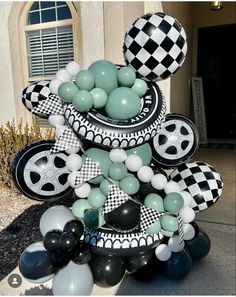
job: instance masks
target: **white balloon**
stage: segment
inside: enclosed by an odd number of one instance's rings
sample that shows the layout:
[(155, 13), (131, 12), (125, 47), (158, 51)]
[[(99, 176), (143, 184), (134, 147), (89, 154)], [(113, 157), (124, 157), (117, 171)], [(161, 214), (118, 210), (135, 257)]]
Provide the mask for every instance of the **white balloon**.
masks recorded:
[(59, 70), (58, 70), (56, 74), (56, 78), (62, 81), (62, 82), (66, 82), (71, 81), (71, 77), (67, 70), (65, 69), (61, 69)]
[(74, 148), (67, 149), (66, 152), (68, 154), (75, 154), (79, 152), (80, 150), (79, 146), (78, 148), (74, 147)]
[(163, 190), (167, 183), (167, 181), (168, 181), (166, 176), (162, 174), (156, 174), (152, 177), (151, 182), (152, 187), (158, 190)]
[(66, 163), (66, 167), (71, 171), (76, 171), (80, 170), (81, 166), (82, 168), (83, 161), (81, 157), (77, 154), (72, 154), (68, 156)]
[(184, 200), (184, 206), (190, 206), (192, 202), (193, 199), (190, 193), (186, 191), (181, 191), (180, 194), (183, 198)]
[(56, 127), (56, 126), (60, 126), (65, 124), (65, 119), (63, 115), (50, 115), (48, 118), (49, 123), (53, 126)]
[(179, 193), (180, 192), (180, 188), (178, 184), (179, 183), (177, 183), (173, 181), (168, 181), (165, 187), (164, 188), (165, 195), (166, 194), (173, 192)]
[(155, 250), (155, 254), (158, 260), (163, 261), (167, 261), (171, 256), (171, 251), (168, 245), (164, 244), (161, 244), (157, 246)]
[(191, 224), (187, 223), (183, 226), (184, 235), (183, 239), (186, 240), (190, 240), (194, 238), (195, 234), (195, 230), (193, 226)]
[(55, 131), (55, 135), (57, 139), (61, 136), (64, 131), (64, 130), (68, 128), (66, 125), (61, 125), (57, 126)]
[(152, 169), (148, 166), (142, 166), (137, 173), (138, 179), (143, 182), (146, 183), (150, 182), (154, 176), (154, 173)]
[(120, 149), (112, 149), (109, 154), (109, 157), (112, 162), (123, 162), (127, 159), (127, 155), (125, 151), (126, 150)]
[(142, 160), (138, 155), (132, 154), (127, 157), (125, 161), (125, 165), (126, 165), (128, 170), (133, 172), (137, 172), (142, 166), (143, 164)]
[(71, 77), (75, 77), (76, 75), (80, 70), (80, 66), (77, 62), (73, 61), (71, 62), (70, 62), (66, 65), (66, 69), (68, 73), (69, 73)]
[(179, 214), (182, 219), (184, 223), (188, 223), (192, 222), (195, 218), (195, 214), (194, 210), (190, 207), (186, 206), (187, 207), (183, 207), (180, 211)]
[(177, 252), (181, 251), (184, 248), (185, 244), (183, 240), (181, 244), (180, 242), (180, 238), (179, 235), (174, 235), (173, 237), (169, 238), (168, 243), (168, 245), (171, 251), (173, 252)]
[(50, 92), (58, 95), (58, 90), (59, 86), (64, 82), (62, 81), (61, 80), (56, 78), (57, 79), (53, 79), (50, 83), (49, 86)]
[(77, 187), (75, 190), (75, 195), (80, 198), (87, 198), (89, 193), (90, 193), (91, 189), (91, 186), (87, 183), (82, 184), (78, 189)]
[(68, 180), (67, 178), (69, 185), (73, 188), (77, 188), (81, 185), (75, 186), (75, 181), (77, 176), (79, 176), (79, 171), (72, 171), (68, 176)]

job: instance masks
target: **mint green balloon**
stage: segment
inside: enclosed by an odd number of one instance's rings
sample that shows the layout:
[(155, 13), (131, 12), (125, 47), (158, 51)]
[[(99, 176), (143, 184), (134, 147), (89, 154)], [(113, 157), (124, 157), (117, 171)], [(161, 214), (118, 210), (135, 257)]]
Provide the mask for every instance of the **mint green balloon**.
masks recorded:
[(103, 206), (106, 200), (106, 197), (99, 188), (95, 188), (91, 190), (88, 195), (88, 201), (91, 206), (95, 208), (99, 208)]
[(58, 94), (61, 99), (65, 102), (71, 103), (75, 95), (79, 90), (77, 86), (72, 82), (65, 82), (61, 84), (58, 89)]
[(73, 203), (72, 208), (72, 212), (74, 216), (78, 218), (83, 219), (85, 211), (92, 208), (92, 207), (87, 200), (88, 199), (80, 199), (78, 200), (77, 200)]
[(139, 156), (142, 160), (143, 161), (143, 165), (150, 165), (152, 158), (152, 151), (150, 145), (147, 143), (144, 144), (139, 146), (126, 150), (127, 155), (135, 154)]
[(147, 229), (146, 232), (147, 233), (152, 235), (158, 233), (161, 229), (160, 221), (159, 219)]
[(93, 98), (89, 91), (83, 90), (81, 90), (77, 92), (73, 98), (73, 100), (72, 102), (74, 106), (78, 111), (83, 112), (88, 112), (93, 106)]
[[(100, 189), (105, 196), (107, 196), (109, 192), (109, 184), (110, 184), (108, 180), (107, 179), (103, 179), (100, 184)], [(111, 182), (112, 183), (118, 186), (119, 186), (119, 181), (114, 180), (110, 179), (109, 179)]]
[(161, 232), (163, 236), (169, 237), (173, 237), (174, 233), (175, 232), (169, 231), (168, 231), (161, 229), (160, 232)]
[(129, 87), (133, 86), (134, 82), (135, 82), (136, 76), (135, 72), (131, 67), (127, 66), (128, 67), (123, 67), (118, 70), (118, 81), (121, 86)]
[(182, 196), (178, 193), (172, 192), (168, 194), (167, 194), (165, 198), (164, 199), (164, 206), (165, 210), (171, 213), (177, 213), (181, 210), (184, 205), (184, 200)]
[(138, 180), (134, 175), (130, 174), (123, 178), (120, 182), (120, 186), (121, 190), (122, 190), (129, 195), (133, 195), (137, 193), (139, 189), (140, 185), (139, 181)]
[(140, 79), (136, 79), (132, 87), (132, 91), (133, 90), (141, 97), (147, 92), (148, 88), (147, 84), (144, 80)]
[(93, 98), (94, 106), (95, 109), (100, 109), (104, 107), (106, 105), (108, 97), (106, 92), (103, 89), (99, 88), (95, 88), (90, 91), (92, 92), (90, 92)]
[(79, 89), (84, 90), (90, 91), (94, 88), (95, 82), (95, 80), (91, 71), (87, 70), (83, 70), (79, 71), (75, 78), (75, 82)]
[(108, 171), (109, 176), (113, 179), (119, 181), (125, 177), (127, 173), (127, 168), (125, 164), (120, 162), (117, 162), (113, 163), (109, 166)]
[(174, 232), (178, 230), (178, 219), (175, 217), (168, 215), (162, 215), (160, 219), (161, 225), (164, 230)]
[(89, 69), (92, 73), (95, 79), (95, 87), (103, 89), (107, 94), (109, 94), (115, 89), (118, 87), (118, 83), (117, 79), (118, 71), (116, 65), (109, 61), (103, 60), (98, 60), (90, 65)]
[(134, 117), (139, 114), (141, 107), (141, 101), (138, 95), (131, 90), (130, 88), (124, 87), (120, 87), (112, 91), (108, 98), (105, 108), (106, 113), (110, 118), (118, 120), (125, 120), (130, 119)]
[(153, 209), (159, 212), (164, 212), (163, 200), (162, 197), (157, 194), (153, 193), (151, 193), (147, 195), (144, 201), (144, 205), (149, 208)]

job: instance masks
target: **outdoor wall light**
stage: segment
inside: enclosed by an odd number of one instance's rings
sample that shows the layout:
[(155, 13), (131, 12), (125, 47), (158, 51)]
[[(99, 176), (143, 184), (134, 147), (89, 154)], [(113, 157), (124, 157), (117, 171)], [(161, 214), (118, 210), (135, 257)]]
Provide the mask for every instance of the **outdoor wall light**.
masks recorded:
[(211, 2), (210, 10), (215, 11), (217, 11), (223, 9), (223, 5), (221, 1), (215, 1)]

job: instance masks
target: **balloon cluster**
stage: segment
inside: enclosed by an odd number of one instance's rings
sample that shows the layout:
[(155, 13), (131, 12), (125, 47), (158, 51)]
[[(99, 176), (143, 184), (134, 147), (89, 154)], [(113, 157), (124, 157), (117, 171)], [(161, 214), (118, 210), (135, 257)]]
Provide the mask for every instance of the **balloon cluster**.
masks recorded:
[[(86, 69), (81, 70), (79, 64), (74, 61), (67, 64), (65, 69), (60, 69), (52, 81), (42, 81), (31, 85), (23, 91), (22, 102), (32, 113), (48, 118), (49, 123), (55, 127), (56, 143), (34, 143), (35, 148), (28, 146), (18, 153), (12, 165), (12, 173), (17, 186), (27, 197), (44, 200), (55, 199), (51, 193), (56, 193), (56, 200), (74, 191), (75, 200), (70, 209), (63, 206), (55, 206), (48, 209), (40, 218), (40, 230), (44, 240), (29, 246), (23, 253), (20, 260), (20, 272), (31, 282), (40, 283), (53, 278), (53, 293), (57, 295), (87, 295), (92, 293), (93, 282), (102, 287), (114, 286), (122, 280), (126, 272), (141, 281), (157, 275), (159, 271), (164, 271), (169, 278), (178, 279), (185, 277), (191, 271), (192, 261), (205, 257), (210, 250), (210, 239), (194, 222), (196, 213), (212, 206), (219, 198), (222, 193), (223, 183), (219, 173), (209, 164), (191, 161), (197, 149), (199, 142), (198, 132), (194, 124), (184, 116), (177, 114), (166, 114), (165, 101), (159, 88), (154, 82), (168, 77), (175, 73), (183, 63), (187, 51), (186, 34), (180, 23), (172, 17), (163, 13), (149, 13), (136, 20), (126, 34), (123, 47), (126, 66), (117, 66), (109, 61), (102, 60), (94, 62)], [(169, 174), (165, 173), (165, 168), (174, 170)]]

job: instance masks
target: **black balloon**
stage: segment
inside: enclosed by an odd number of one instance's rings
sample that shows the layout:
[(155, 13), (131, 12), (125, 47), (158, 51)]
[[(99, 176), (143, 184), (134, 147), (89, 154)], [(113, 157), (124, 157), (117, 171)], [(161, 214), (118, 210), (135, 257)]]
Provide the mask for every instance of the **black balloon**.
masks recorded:
[(196, 260), (201, 259), (208, 255), (209, 251), (210, 251), (211, 245), (210, 239), (206, 233), (201, 230), (200, 230), (197, 236), (191, 240), (185, 241), (186, 246), (188, 249), (190, 253), (193, 260)]
[(194, 227), (195, 233), (194, 238), (197, 236), (200, 230), (199, 227), (196, 222), (192, 221), (190, 224)]
[(58, 247), (58, 242), (61, 236), (62, 232), (61, 230), (52, 230), (48, 232), (47, 232), (44, 237), (43, 240), (43, 244), (46, 250), (47, 249), (49, 251), (55, 251)]
[(113, 228), (119, 230), (131, 230), (135, 228), (139, 225), (140, 217), (140, 206), (136, 203), (130, 200), (129, 200), (123, 204), (109, 213), (104, 217), (107, 224)]
[(63, 251), (70, 251), (76, 246), (78, 242), (78, 238), (74, 233), (70, 232), (63, 232), (59, 240), (58, 244), (58, 248)]
[(78, 220), (73, 220), (68, 222), (67, 222), (64, 227), (64, 232), (71, 232), (77, 235), (78, 239), (79, 238), (83, 235), (84, 230), (84, 226), (82, 222)]
[(59, 251), (61, 250), (57, 250), (51, 254), (51, 260), (52, 264), (54, 267), (59, 269), (62, 268), (68, 264), (70, 260), (69, 254), (65, 252)]
[(165, 268), (164, 266), (165, 273), (169, 278), (174, 279), (181, 279), (185, 277), (191, 270), (192, 266), (192, 259), (189, 253), (186, 249), (184, 249), (179, 252), (175, 253), (172, 253), (171, 257), (168, 261), (164, 262), (165, 264)]
[(111, 287), (117, 285), (122, 279), (125, 273), (125, 262), (124, 258), (117, 256), (106, 256), (93, 254), (89, 264), (93, 274), (94, 280), (94, 281), (98, 286), (106, 288), (107, 287)]
[(132, 256), (126, 258), (126, 268), (127, 272), (132, 273), (136, 272), (137, 271), (142, 267), (148, 264), (150, 259), (151, 259), (155, 251), (151, 250), (150, 251), (141, 253), (136, 255)]
[(87, 243), (83, 241), (80, 241), (77, 245), (71, 252), (71, 258), (74, 263), (81, 265), (89, 262), (92, 256), (90, 249), (90, 245)]

